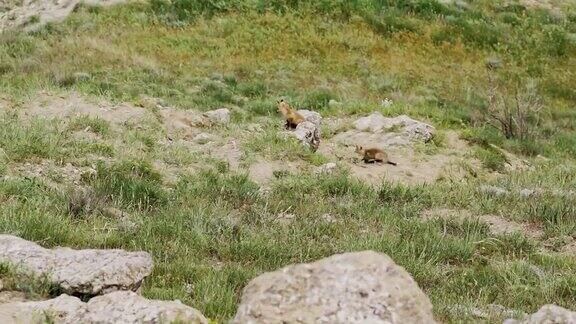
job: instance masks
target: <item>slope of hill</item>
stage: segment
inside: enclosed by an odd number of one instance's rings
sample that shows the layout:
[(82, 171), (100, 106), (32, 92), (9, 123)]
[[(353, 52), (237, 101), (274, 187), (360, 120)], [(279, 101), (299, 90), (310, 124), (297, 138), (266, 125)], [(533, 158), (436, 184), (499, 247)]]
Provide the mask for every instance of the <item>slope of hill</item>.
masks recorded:
[[(533, 312), (548, 303), (576, 310), (576, 7), (572, 1), (453, 1), (415, 0), (381, 1), (267, 1), (151, 0), (103, 8), (83, 5), (65, 9), (70, 15), (62, 22), (48, 22), (41, 14), (28, 16), (28, 23), (9, 24), (15, 7), (34, 2), (16, 1), (0, 8), (0, 143), (0, 231), (52, 246), (147, 250), (154, 258), (154, 271), (142, 287), (143, 296), (156, 299), (179, 299), (201, 311), (208, 318), (224, 321), (234, 317), (243, 287), (255, 276), (294, 263), (308, 262), (342, 252), (373, 250), (385, 253), (408, 271), (431, 299), (437, 320), (453, 322), (483, 319), (492, 322)], [(316, 111), (322, 116), (320, 148), (314, 153), (292, 137), (276, 110), (276, 100), (282, 97), (295, 107)], [(354, 144), (383, 146), (399, 166), (360, 163), (354, 151)], [(401, 114), (435, 127), (433, 139), (415, 139), (403, 124), (385, 125)], [(48, 297), (50, 288), (30, 284), (27, 292)]]

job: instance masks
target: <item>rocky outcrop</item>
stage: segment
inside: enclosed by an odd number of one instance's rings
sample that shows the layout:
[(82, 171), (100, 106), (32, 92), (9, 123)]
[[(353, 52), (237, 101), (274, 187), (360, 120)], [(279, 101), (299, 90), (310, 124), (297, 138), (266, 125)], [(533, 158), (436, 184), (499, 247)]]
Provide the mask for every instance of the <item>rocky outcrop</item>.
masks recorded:
[(317, 174), (330, 174), (337, 170), (338, 169), (338, 165), (337, 164), (333, 162), (330, 162), (316, 168), (314, 172)]
[(67, 248), (46, 249), (32, 242), (10, 235), (0, 235), (0, 262), (10, 264), (24, 271), (30, 272), (38, 276), (46, 276), (54, 283), (60, 286), (68, 294), (79, 294), (96, 295), (118, 290), (131, 290), (136, 291), (140, 286), (144, 278), (150, 274), (152, 269), (152, 258), (147, 252), (129, 252), (117, 249), (103, 250), (88, 249), (84, 250), (75, 250)]
[(388, 132), (397, 132), (410, 141), (420, 140), (426, 142), (432, 139), (436, 131), (434, 127), (425, 123), (413, 119), (405, 115), (390, 118), (382, 116), (378, 111), (366, 117), (363, 117), (355, 121), (354, 125), (357, 130), (365, 132), (377, 133)]
[(508, 194), (509, 193), (506, 189), (490, 185), (481, 185), (478, 189), (479, 192), (492, 196), (497, 197), (502, 197)]
[(298, 113), (303, 116), (307, 120), (297, 125), (296, 130), (292, 134), (306, 147), (311, 149), (312, 151), (316, 151), (320, 144), (320, 130), (322, 118), (318, 113), (312, 111), (306, 110), (298, 110)]
[(554, 305), (546, 305), (542, 307), (535, 313), (522, 320), (509, 319), (504, 322), (504, 324), (545, 324), (549, 323), (560, 324), (565, 324), (576, 323), (576, 312), (571, 311), (567, 309)]
[(57, 324), (88, 323), (112, 324), (121, 323), (171, 323), (175, 321), (183, 323), (208, 323), (207, 319), (197, 310), (183, 304), (179, 301), (170, 301), (148, 300), (133, 292), (119, 291), (92, 298), (86, 303), (75, 297), (63, 295), (53, 299), (44, 301), (38, 301), (16, 302), (0, 305), (0, 323), (44, 323), (48, 322)]
[(335, 255), (313, 263), (293, 265), (274, 272), (264, 274), (252, 280), (244, 290), (239, 308), (233, 321), (235, 323), (410, 323), (434, 323), (431, 303), (415, 282), (403, 268), (395, 264), (388, 256), (371, 251)]
[(229, 123), (230, 121), (230, 113), (229, 109), (225, 108), (220, 108), (222, 109), (218, 109), (210, 111), (204, 113), (203, 116), (207, 118), (209, 122), (215, 124), (220, 125), (224, 125)]
[(374, 147), (378, 147), (384, 149), (395, 147), (411, 145), (418, 142), (426, 143), (432, 139), (436, 132), (435, 128), (428, 124), (413, 119), (404, 115), (390, 118), (384, 116), (377, 111), (368, 116), (360, 118), (353, 122), (354, 129), (336, 135), (334, 139), (346, 145), (358, 145)]

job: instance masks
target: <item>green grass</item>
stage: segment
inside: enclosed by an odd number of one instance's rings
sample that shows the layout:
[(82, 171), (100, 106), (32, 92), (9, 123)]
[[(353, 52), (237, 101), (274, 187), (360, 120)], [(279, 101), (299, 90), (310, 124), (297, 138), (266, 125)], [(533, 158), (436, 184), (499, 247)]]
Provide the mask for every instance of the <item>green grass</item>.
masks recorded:
[[(119, 248), (148, 251), (154, 257), (154, 272), (144, 283), (143, 294), (150, 298), (179, 299), (217, 321), (225, 322), (234, 315), (244, 286), (255, 276), (293, 263), (313, 261), (337, 253), (370, 249), (385, 253), (407, 269), (431, 299), (437, 318), (448, 323), (478, 320), (456, 306), (485, 308), (494, 303), (523, 312), (532, 312), (549, 302), (575, 310), (576, 258), (544, 249), (546, 240), (562, 241), (576, 234), (576, 197), (559, 195), (576, 187), (574, 105), (576, 51), (569, 35), (574, 32), (574, 8), (566, 8), (566, 18), (556, 18), (546, 11), (475, 0), (466, 11), (431, 0), (375, 1), (230, 1), (220, 2), (177, 0), (125, 5), (107, 9), (80, 7), (64, 23), (52, 24), (30, 34), (7, 32), (0, 34), (0, 91), (15, 107), (0, 114), (0, 230), (46, 245), (79, 248)], [(274, 103), (282, 96), (296, 107), (317, 110), (325, 118), (357, 118), (377, 110), (387, 117), (403, 114), (432, 123), (439, 131), (433, 142), (415, 148), (415, 153), (430, 156), (444, 152), (449, 145), (447, 130), (455, 131), (471, 145), (469, 167), (478, 159), (483, 166), (469, 178), (417, 186), (385, 182), (373, 187), (358, 180), (345, 169), (330, 175), (316, 175), (310, 170), (332, 160), (328, 154), (308, 151), (285, 132)], [(160, 98), (166, 105), (199, 111), (229, 107), (234, 116), (229, 126), (193, 130), (215, 135), (215, 143), (200, 147), (168, 142), (163, 128), (155, 121), (122, 125), (83, 115), (66, 121), (28, 118), (20, 111), (40, 90), (64, 95), (70, 91), (112, 102), (140, 102), (142, 95)], [(509, 90), (529, 79), (538, 79), (544, 106), (529, 139), (506, 139), (496, 128), (486, 125), (489, 79), (495, 72)], [(92, 166), (97, 174), (83, 176), (80, 185), (90, 187), (99, 207), (71, 214), (70, 207), (82, 200), (71, 194), (79, 188), (64, 181), (55, 188), (47, 179), (19, 177), (15, 169), (29, 163), (36, 164), (44, 160), (52, 160), (57, 165)], [(293, 163), (301, 169), (294, 172), (277, 171), (271, 181), (263, 186), (252, 181), (244, 168), (238, 170), (211, 155), (233, 139), (242, 152), (241, 164), (261, 159)], [(468, 211), (474, 215), (492, 214), (542, 231), (543, 236), (493, 234), (485, 222), (469, 219), (421, 219), (424, 210), (445, 208)], [(49, 297), (55, 292), (31, 278), (17, 278), (13, 271), (0, 265), (0, 277), (10, 288)], [(492, 145), (508, 150), (531, 162), (531, 171), (506, 172), (504, 155)], [(135, 226), (128, 230), (121, 220), (105, 215), (105, 206), (125, 210)], [(350, 124), (331, 125), (326, 121), (322, 131), (324, 146), (330, 137), (351, 128)], [(486, 184), (504, 187), (512, 193), (499, 198), (478, 191), (478, 186)], [(526, 200), (517, 193), (524, 188), (542, 189), (543, 194)], [(486, 69), (486, 59), (495, 57), (503, 62), (498, 70)], [(76, 138), (82, 129), (97, 134), (91, 139)], [(296, 215), (287, 223), (278, 218), (283, 212)], [(386, 108), (379, 103), (389, 97), (395, 104)], [(504, 319), (490, 316), (488, 323)]]

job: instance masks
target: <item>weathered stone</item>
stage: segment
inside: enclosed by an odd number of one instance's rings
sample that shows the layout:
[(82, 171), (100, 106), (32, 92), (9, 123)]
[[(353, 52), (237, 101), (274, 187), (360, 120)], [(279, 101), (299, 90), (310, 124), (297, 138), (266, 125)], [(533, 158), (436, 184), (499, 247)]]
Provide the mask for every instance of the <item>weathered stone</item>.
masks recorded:
[(391, 118), (385, 117), (378, 112), (376, 112), (366, 117), (363, 117), (355, 121), (354, 125), (357, 130), (365, 132), (377, 133), (388, 132), (394, 132), (396, 131), (401, 133), (411, 141), (420, 140), (427, 142), (432, 139), (436, 131), (434, 127), (425, 123), (417, 121), (405, 115), (403, 115)]
[(569, 324), (576, 323), (576, 312), (571, 311), (567, 309), (554, 305), (544, 305), (535, 313), (522, 320), (509, 319), (503, 322), (506, 324)]
[(291, 133), (306, 147), (310, 148), (311, 150), (316, 151), (320, 144), (320, 129), (322, 118), (320, 114), (316, 112), (308, 110), (303, 109), (296, 111), (301, 115), (307, 120), (297, 125), (295, 131)]
[(331, 163), (327, 163), (317, 168), (316, 167), (315, 173), (320, 174), (329, 174), (334, 172), (337, 168), (338, 167), (336, 163), (330, 162)]
[(138, 290), (144, 278), (150, 274), (152, 269), (152, 258), (147, 252), (129, 252), (117, 249), (103, 250), (88, 249), (84, 250), (75, 250), (67, 248), (46, 249), (32, 242), (10, 235), (0, 235), (0, 262), (8, 263), (39, 276), (46, 276), (54, 283), (59, 285), (65, 292), (96, 295), (118, 290)]
[(308, 121), (311, 122), (318, 127), (320, 127), (321, 126), (322, 118), (320, 114), (316, 112), (304, 109), (302, 109), (297, 111), (298, 113)]
[(319, 128), (313, 123), (309, 121), (306, 121), (301, 123), (297, 126), (295, 131), (291, 133), (306, 147), (310, 148), (312, 151), (316, 151), (320, 144), (320, 135)]
[(522, 189), (519, 193), (521, 197), (527, 199), (538, 195), (538, 193), (536, 190), (530, 189), (524, 188), (526, 189)]
[(215, 124), (222, 125), (224, 125), (230, 122), (230, 113), (229, 109), (225, 108), (220, 108), (222, 109), (218, 109), (210, 111), (204, 113), (204, 116), (211, 122)]
[(191, 140), (195, 143), (202, 145), (212, 141), (213, 140), (213, 136), (209, 134), (205, 133), (200, 133), (198, 134)]
[(482, 185), (479, 187), (479, 191), (483, 193), (498, 197), (504, 196), (508, 194), (508, 190), (499, 187), (488, 185)]
[(176, 321), (187, 323), (208, 323), (207, 319), (197, 310), (183, 304), (179, 301), (170, 301), (148, 300), (133, 292), (119, 291), (92, 298), (87, 303), (83, 303), (79, 298), (63, 295), (53, 299), (44, 301), (37, 301), (17, 302), (0, 305), (0, 323), (45, 323), (48, 319), (57, 324), (88, 323), (113, 324), (120, 323), (124, 324), (133, 323), (170, 323)]
[(239, 308), (233, 321), (235, 323), (411, 323), (434, 323), (431, 303), (408, 273), (401, 267), (395, 264), (388, 256), (371, 251), (335, 255), (313, 263), (288, 266), (275, 272), (266, 273), (252, 280), (244, 290)]

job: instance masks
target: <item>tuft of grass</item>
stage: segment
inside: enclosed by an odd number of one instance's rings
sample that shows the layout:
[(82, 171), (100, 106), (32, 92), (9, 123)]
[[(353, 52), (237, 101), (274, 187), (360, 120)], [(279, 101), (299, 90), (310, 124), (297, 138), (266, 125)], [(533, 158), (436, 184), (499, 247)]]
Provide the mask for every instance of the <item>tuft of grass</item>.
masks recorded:
[(97, 194), (112, 201), (134, 208), (143, 210), (147, 210), (160, 207), (168, 203), (168, 194), (162, 186), (162, 176), (153, 169), (152, 165), (145, 161), (123, 161), (107, 165), (103, 162), (99, 162), (97, 166), (97, 176), (91, 183), (95, 189)]
[(80, 116), (75, 118), (71, 121), (69, 126), (72, 131), (78, 131), (87, 129), (92, 132), (104, 136), (108, 135), (110, 132), (110, 124), (106, 121), (100, 118), (96, 117), (92, 117), (86, 115)]
[(506, 159), (504, 155), (500, 152), (494, 149), (490, 148), (483, 148), (479, 147), (475, 149), (475, 156), (482, 162), (483, 166), (491, 170), (499, 172), (504, 172), (505, 170)]

